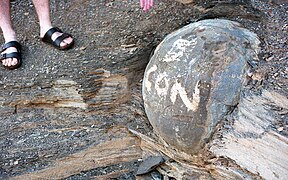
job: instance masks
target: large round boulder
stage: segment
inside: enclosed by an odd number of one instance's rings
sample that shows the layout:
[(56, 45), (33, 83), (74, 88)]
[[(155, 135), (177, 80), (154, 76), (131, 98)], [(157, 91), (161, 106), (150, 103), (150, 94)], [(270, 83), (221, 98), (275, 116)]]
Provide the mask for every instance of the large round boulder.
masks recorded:
[(255, 34), (242, 27), (239, 23), (227, 20), (219, 19), (205, 20), (190, 24), (167, 36), (163, 41), (156, 49), (146, 69), (143, 84), (143, 94), (145, 109), (149, 120), (157, 134), (164, 140), (175, 148), (190, 154), (196, 154), (208, 142), (215, 131), (215, 127), (238, 103), (241, 89), (244, 83), (247, 71), (249, 68), (248, 61), (252, 60), (256, 60), (260, 42)]

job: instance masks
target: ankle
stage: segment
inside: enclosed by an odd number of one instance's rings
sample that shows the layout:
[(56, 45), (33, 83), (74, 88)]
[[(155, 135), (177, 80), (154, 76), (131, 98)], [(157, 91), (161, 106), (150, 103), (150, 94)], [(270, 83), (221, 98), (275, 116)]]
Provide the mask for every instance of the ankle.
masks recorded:
[(11, 32), (13, 33), (3, 33), (3, 38), (4, 36), (5, 43), (12, 41), (17, 41), (16, 33), (14, 32), (15, 33)]
[(47, 24), (40, 26), (40, 37), (44, 37), (45, 33), (50, 29), (52, 28), (52, 25), (51, 24), (45, 25)]

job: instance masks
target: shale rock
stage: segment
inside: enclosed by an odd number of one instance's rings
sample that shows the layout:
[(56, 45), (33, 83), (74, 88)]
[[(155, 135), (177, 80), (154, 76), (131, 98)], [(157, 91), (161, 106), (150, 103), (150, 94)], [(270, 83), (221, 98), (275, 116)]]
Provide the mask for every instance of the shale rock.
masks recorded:
[(246, 74), (249, 69), (248, 61), (257, 60), (257, 54), (259, 50), (259, 41), (257, 35), (242, 27), (239, 23), (227, 20), (219, 19), (213, 20), (205, 20), (191, 24), (167, 36), (163, 41), (156, 49), (146, 69), (143, 85), (143, 94), (145, 109), (150, 122), (155, 130), (163, 140), (177, 149), (190, 154), (195, 154), (209, 141), (215, 130), (216, 125), (237, 105), (239, 100), (241, 89), (245, 83), (245, 78)]

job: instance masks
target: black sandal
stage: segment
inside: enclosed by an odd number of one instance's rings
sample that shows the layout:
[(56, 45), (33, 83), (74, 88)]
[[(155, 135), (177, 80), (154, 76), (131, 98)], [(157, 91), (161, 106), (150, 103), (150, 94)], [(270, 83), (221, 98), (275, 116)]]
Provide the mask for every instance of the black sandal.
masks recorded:
[[(68, 34), (69, 33), (65, 33), (64, 34), (63, 32), (63, 31), (56, 27), (52, 27), (54, 28), (49, 29), (45, 34), (43, 38), (41, 38), (42, 41), (51, 45), (58, 49), (62, 50), (66, 50), (71, 48), (74, 44), (74, 40), (69, 44), (65, 45), (67, 46), (61, 47), (60, 45), (62, 41), (63, 43), (63, 40), (70, 37), (72, 38), (72, 35)], [(53, 42), (51, 38), (53, 34), (54, 33), (56, 33), (54, 32), (58, 32), (63, 34), (55, 39)]]
[[(13, 47), (17, 49), (17, 52), (5, 53), (1, 54), (0, 57), (1, 62), (2, 60), (2, 65), (6, 68), (12, 70), (17, 68), (21, 66), (22, 62), (21, 51), (21, 45), (16, 41), (11, 41), (7, 43), (5, 43), (2, 47), (2, 48), (0, 52), (1, 53), (8, 49), (8, 48)], [(18, 62), (17, 63), (16, 65), (11, 66), (7, 66), (3, 65), (3, 60), (7, 59), (8, 58), (16, 58)]]

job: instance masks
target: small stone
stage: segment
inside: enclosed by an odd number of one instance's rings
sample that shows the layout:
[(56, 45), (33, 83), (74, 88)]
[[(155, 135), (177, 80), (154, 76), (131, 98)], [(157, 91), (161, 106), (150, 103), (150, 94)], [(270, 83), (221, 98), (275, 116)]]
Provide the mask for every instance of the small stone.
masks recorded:
[(109, 7), (113, 6), (113, 2), (108, 2), (110, 3), (105, 4), (105, 6)]
[(153, 180), (162, 180), (163, 178), (162, 174), (161, 174), (157, 171), (153, 171), (152, 173), (151, 171), (151, 176)]
[(143, 175), (148, 173), (152, 171), (157, 167), (166, 161), (165, 160), (162, 156), (151, 156), (146, 159), (140, 164), (137, 172), (136, 175)]
[(266, 59), (267, 62), (268, 60), (268, 62), (272, 60), (274, 57), (272, 56)]
[(277, 128), (278, 131), (281, 132), (284, 130), (284, 127), (281, 127)]
[(81, 47), (80, 48), (81, 52), (82, 51), (86, 49), (88, 47), (83, 46)]

